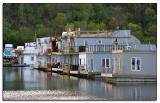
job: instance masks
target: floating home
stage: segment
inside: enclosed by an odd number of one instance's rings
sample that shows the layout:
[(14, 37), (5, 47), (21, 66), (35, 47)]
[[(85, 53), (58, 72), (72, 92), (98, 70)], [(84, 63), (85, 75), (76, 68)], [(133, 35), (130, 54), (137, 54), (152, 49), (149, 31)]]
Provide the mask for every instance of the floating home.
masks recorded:
[(35, 53), (36, 47), (36, 43), (34, 42), (28, 42), (30, 43), (25, 43), (25, 47), (21, 48), (23, 47), (19, 47), (18, 46), (17, 51), (19, 50), (23, 50), (22, 51), (18, 58), (19, 58), (19, 64), (23, 64), (28, 65), (33, 67), (36, 61), (36, 57)]
[(141, 81), (139, 82), (147, 81), (151, 82), (156, 81), (157, 77), (157, 65), (156, 56), (157, 58), (156, 51), (156, 47), (155, 45), (147, 44), (142, 44), (138, 45), (133, 45), (126, 49), (127, 48), (121, 49), (117, 48), (112, 51), (112, 59), (110, 59), (110, 63), (112, 61), (113, 68), (111, 72), (109, 72), (104, 69), (102, 73), (101, 74), (102, 77), (105, 77), (108, 82), (131, 82), (136, 81), (134, 82)]
[(36, 61), (34, 64), (34, 68), (44, 68), (50, 71), (59, 72), (66, 74), (73, 75), (81, 77), (101, 77), (111, 82), (118, 81), (155, 81), (157, 77), (157, 63), (156, 59), (157, 53), (156, 46), (152, 44), (142, 44), (136, 37), (132, 35), (130, 30), (120, 30), (112, 32), (108, 31), (80, 31), (80, 29), (76, 31), (72, 31), (62, 32), (62, 37), (45, 37), (36, 39), (36, 47), (35, 54)]
[(5, 44), (5, 46), (3, 54), (3, 58), (8, 58), (6, 59), (10, 58), (9, 59), (14, 57), (15, 55), (14, 53), (13, 55), (14, 47), (13, 49), (13, 44)]
[[(36, 41), (36, 45), (37, 45), (35, 54), (37, 59), (35, 64), (34, 67), (35, 68), (43, 69), (47, 71), (52, 71), (52, 68), (58, 68), (60, 66), (60, 61), (59, 57), (60, 58), (58, 54), (59, 48), (58, 50), (59, 46), (59, 43), (58, 38), (54, 37), (45, 37), (41, 38), (37, 38)], [(59, 65), (57, 65), (58, 63)]]
[[(129, 30), (119, 30), (114, 32), (100, 31), (93, 32), (91, 31), (82, 31), (78, 30), (80, 31), (64, 32), (62, 34), (62, 48), (63, 52), (62, 67), (64, 73), (74, 75), (80, 74), (81, 76), (84, 75), (90, 75), (99, 77), (100, 76), (104, 78), (114, 79), (115, 77), (124, 76), (125, 78), (131, 76), (131, 78), (139, 76), (141, 78), (153, 77), (154, 81), (156, 78), (156, 72), (157, 68), (156, 67), (156, 46), (151, 44), (141, 44), (141, 43), (135, 36), (131, 35), (131, 31)], [(130, 79), (126, 79), (127, 82)]]
[(122, 31), (118, 31), (116, 34), (111, 32), (101, 31), (94, 31), (96, 32), (90, 31), (82, 31), (78, 30), (80, 31), (68, 32), (63, 32), (62, 35), (62, 42), (64, 62), (62, 63), (64, 63), (62, 67), (66, 72), (67, 69), (69, 73), (69, 71), (72, 73), (78, 73), (78, 72), (82, 75), (96, 74), (99, 75), (101, 74), (102, 70), (106, 68), (107, 66), (107, 71), (112, 71), (112, 66), (113, 65), (109, 64), (105, 66), (103, 65), (102, 67), (102, 59), (109, 58), (111, 59), (112, 57), (112, 51), (113, 45), (115, 42), (119, 43), (119, 47), (123, 47), (126, 45), (127, 45), (128, 40), (127, 39), (129, 36), (129, 31), (126, 30)]
[(42, 38), (37, 38), (36, 41), (36, 45), (37, 45), (35, 53), (36, 57), (36, 64), (35, 62), (34, 68), (48, 68), (49, 63), (50, 65), (51, 59), (51, 53), (50, 55), (48, 54), (52, 52), (49, 50), (51, 50), (51, 46), (50, 37), (44, 37)]

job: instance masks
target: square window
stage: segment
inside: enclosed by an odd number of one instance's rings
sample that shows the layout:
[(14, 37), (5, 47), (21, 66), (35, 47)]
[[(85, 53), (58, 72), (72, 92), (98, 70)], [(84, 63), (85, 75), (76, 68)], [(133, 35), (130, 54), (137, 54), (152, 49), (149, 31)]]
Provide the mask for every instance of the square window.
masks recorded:
[(139, 57), (135, 57), (131, 59), (131, 69), (135, 71), (140, 71), (141, 69), (141, 59)]
[(102, 59), (102, 60), (101, 64), (102, 62), (102, 67), (106, 68), (110, 68), (110, 59), (108, 58)]
[(98, 44), (102, 44), (102, 40), (100, 40), (99, 39)]
[(34, 57), (32, 55), (31, 60), (32, 61), (34, 61)]

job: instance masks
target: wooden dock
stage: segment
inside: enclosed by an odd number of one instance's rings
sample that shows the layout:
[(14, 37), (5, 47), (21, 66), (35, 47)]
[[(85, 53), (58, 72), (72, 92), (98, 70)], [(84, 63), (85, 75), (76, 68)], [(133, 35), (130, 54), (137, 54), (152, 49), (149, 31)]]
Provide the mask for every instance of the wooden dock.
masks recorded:
[(70, 71), (70, 75), (74, 76), (79, 77), (79, 71)]
[(132, 75), (134, 74), (126, 75), (118, 75), (117, 73), (117, 75), (109, 73), (101, 73), (101, 77), (107, 82), (112, 83), (122, 83), (126, 82), (124, 83), (129, 82), (143, 82), (141, 83), (146, 82), (157, 82), (157, 77), (152, 75)]

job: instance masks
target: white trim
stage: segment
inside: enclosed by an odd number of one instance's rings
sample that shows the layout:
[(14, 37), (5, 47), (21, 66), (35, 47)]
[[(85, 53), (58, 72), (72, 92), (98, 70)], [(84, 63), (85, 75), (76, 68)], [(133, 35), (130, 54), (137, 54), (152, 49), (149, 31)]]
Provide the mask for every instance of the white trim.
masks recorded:
[[(111, 63), (110, 58), (109, 58), (105, 58), (105, 68), (110, 68), (110, 63), (111, 65), (110, 61)], [(106, 62), (107, 59), (109, 60), (109, 67), (107, 67)]]
[(121, 68), (120, 58), (117, 59), (119, 60), (118, 63), (119, 63), (118, 65), (119, 71)]
[(115, 69), (116, 65), (116, 59), (117, 58), (113, 57), (113, 69)]

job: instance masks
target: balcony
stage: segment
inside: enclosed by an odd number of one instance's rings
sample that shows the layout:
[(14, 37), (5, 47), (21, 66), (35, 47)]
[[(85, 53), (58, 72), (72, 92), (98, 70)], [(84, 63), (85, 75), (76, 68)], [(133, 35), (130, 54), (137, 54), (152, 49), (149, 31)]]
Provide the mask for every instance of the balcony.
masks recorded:
[(43, 54), (47, 55), (51, 55), (52, 51), (52, 49), (51, 48), (47, 48), (45, 53)]
[(68, 46), (63, 48), (63, 52), (67, 54), (78, 53), (79, 51), (78, 50), (78, 46)]
[(135, 49), (135, 46), (131, 45), (133, 46), (129, 45), (89, 45), (85, 46), (69, 46), (62, 48), (62, 52), (67, 53), (65, 54), (70, 54), (82, 52), (88, 52), (101, 53), (110, 52), (115, 53), (119, 53), (124, 51), (129, 52), (136, 51), (141, 52), (152, 51), (156, 51), (154, 48), (150, 47), (149, 46), (144, 48), (144, 47), (142, 48), (141, 46), (137, 46)]
[(86, 46), (86, 52), (107, 52), (112, 51), (112, 47), (114, 46), (111, 45), (90, 45)]

